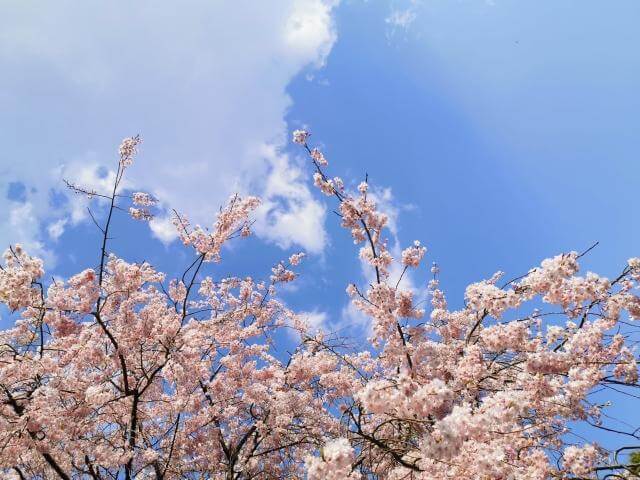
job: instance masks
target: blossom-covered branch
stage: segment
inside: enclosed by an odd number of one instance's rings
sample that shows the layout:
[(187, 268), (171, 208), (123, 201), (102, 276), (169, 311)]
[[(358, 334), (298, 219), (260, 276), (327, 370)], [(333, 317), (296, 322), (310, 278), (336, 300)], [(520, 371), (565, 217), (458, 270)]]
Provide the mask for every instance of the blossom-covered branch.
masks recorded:
[[(144, 192), (128, 192), (122, 181), (140, 146), (139, 136), (123, 140), (111, 192), (99, 192), (69, 183), (72, 190), (107, 205), (89, 212), (101, 234), (97, 264), (66, 279), (47, 282), (43, 262), (16, 245), (6, 251), (0, 273), (0, 300), (11, 313), (14, 325), (0, 332), (0, 469), (3, 478), (120, 479), (390, 479), (464, 479), (633, 478), (640, 469), (632, 454), (640, 448), (639, 430), (609, 423), (610, 405), (601, 401), (603, 388), (614, 402), (617, 395), (636, 395), (639, 388), (635, 339), (640, 314), (640, 258), (631, 258), (612, 281), (592, 273), (578, 274), (584, 255), (571, 251), (543, 261), (529, 272), (501, 285), (502, 272), (466, 287), (463, 308), (451, 310), (439, 282), (439, 266), (423, 267), (427, 249), (416, 240), (395, 258), (388, 246), (387, 217), (378, 207), (366, 181), (350, 189), (342, 179), (328, 176), (326, 155), (309, 145), (309, 132), (298, 130), (293, 135), (312, 160), (315, 186), (337, 202), (342, 225), (360, 247), (359, 258), (371, 268), (371, 285), (358, 287), (356, 277), (346, 288), (349, 301), (372, 323), (370, 346), (360, 351), (331, 332), (314, 331), (277, 296), (280, 286), (296, 280), (304, 254), (297, 253), (273, 266), (263, 279), (217, 275), (227, 243), (251, 235), (251, 214), (260, 205), (257, 197), (232, 196), (209, 228), (191, 224), (185, 215), (174, 211), (174, 226), (190, 256), (180, 275), (170, 279), (147, 262), (133, 263), (114, 255), (109, 244), (113, 216), (128, 211), (135, 220), (150, 220), (158, 200)], [(613, 452), (575, 433), (575, 425), (618, 435), (620, 441)], [(280, 349), (281, 330), (294, 328), (301, 336), (298, 348)], [(406, 288), (401, 281), (409, 272), (417, 277), (425, 269), (422, 292)], [(431, 299), (428, 313), (415, 298), (419, 296)]]

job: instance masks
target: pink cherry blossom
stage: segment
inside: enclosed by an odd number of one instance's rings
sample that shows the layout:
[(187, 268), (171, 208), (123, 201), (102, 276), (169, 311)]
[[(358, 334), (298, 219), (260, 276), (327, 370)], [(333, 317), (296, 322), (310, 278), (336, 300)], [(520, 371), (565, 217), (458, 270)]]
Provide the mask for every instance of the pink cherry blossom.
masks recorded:
[(152, 196), (147, 193), (143, 192), (134, 192), (132, 195), (132, 200), (134, 204), (138, 206), (147, 207), (155, 205), (158, 202)]
[(293, 138), (293, 142), (302, 145), (306, 144), (307, 140), (310, 135), (308, 131), (302, 130), (294, 130), (292, 138)]
[[(112, 253), (110, 218), (130, 206), (120, 202), (133, 200), (131, 216), (145, 219), (156, 200), (144, 193), (118, 194), (140, 140), (137, 136), (123, 141), (113, 192), (93, 195), (109, 205), (105, 218), (95, 217), (101, 235), (95, 261), (66, 278), (49, 279), (42, 262), (17, 245), (5, 251), (0, 277), (0, 300), (13, 324), (0, 332), (0, 468), (1, 478), (38, 479), (154, 479), (207, 478), (216, 479), (405, 480), (459, 479), (534, 480), (605, 477), (631, 478), (625, 454), (635, 448), (635, 431), (622, 430), (634, 417), (612, 422), (610, 402), (638, 389), (638, 355), (634, 344), (640, 312), (640, 263), (634, 257), (610, 278), (579, 270), (588, 257), (574, 252), (557, 255), (510, 281), (500, 272), (469, 284), (460, 300), (449, 300), (445, 292), (447, 270), (422, 266), (427, 250), (418, 241), (400, 253), (388, 228), (389, 219), (377, 206), (367, 181), (356, 184), (329, 175), (317, 150), (308, 147), (309, 132), (295, 131), (294, 138), (313, 159), (315, 185), (337, 205), (341, 225), (356, 245), (353, 254), (369, 272), (364, 282), (357, 267), (340, 297), (367, 323), (370, 340), (344, 338), (326, 327), (311, 329), (304, 314), (331, 300), (318, 297), (310, 308), (296, 313), (278, 293), (298, 279), (304, 252), (294, 253), (255, 278), (219, 270), (227, 244), (248, 236), (259, 198), (234, 194), (209, 226), (192, 225), (184, 214), (174, 213), (174, 224), (188, 259), (179, 275), (167, 276), (146, 262), (126, 260)], [(612, 451), (596, 445), (600, 431), (619, 434)], [(396, 272), (413, 276), (407, 287)]]
[[(315, 148), (310, 153), (311, 157), (318, 166), (326, 166), (329, 164), (328, 163), (324, 155), (319, 149)], [(305, 140), (306, 142), (306, 137)]]
[(125, 138), (122, 142), (119, 148), (120, 160), (120, 165), (125, 168), (131, 166), (133, 162), (133, 158), (137, 152), (137, 148), (141, 142), (140, 136), (133, 137)]

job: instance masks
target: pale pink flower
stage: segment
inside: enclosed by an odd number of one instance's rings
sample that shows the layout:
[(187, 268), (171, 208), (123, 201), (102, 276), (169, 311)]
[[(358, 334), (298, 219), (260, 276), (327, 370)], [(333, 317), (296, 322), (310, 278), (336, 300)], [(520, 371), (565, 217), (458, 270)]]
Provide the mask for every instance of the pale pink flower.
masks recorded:
[(138, 208), (130, 207), (129, 210), (131, 217), (137, 220), (147, 221), (152, 219), (153, 215), (145, 208)]
[(413, 246), (406, 249), (402, 251), (402, 265), (408, 266), (416, 268), (418, 267), (426, 252), (426, 248), (420, 245), (420, 242), (416, 240)]
[(306, 255), (306, 254), (302, 252), (291, 255), (289, 258), (289, 261), (290, 265), (295, 266), (299, 265), (302, 260)]
[(297, 144), (304, 145), (306, 144), (307, 140), (310, 135), (306, 130), (294, 130), (293, 133), (293, 142)]
[[(317, 165), (321, 166), (325, 166), (329, 165), (325, 157), (321, 151), (316, 148), (315, 148), (311, 150), (311, 157), (315, 162)], [(295, 142), (295, 138), (294, 136), (294, 140)]]
[(137, 152), (137, 148), (141, 141), (139, 136), (125, 138), (122, 142), (119, 148), (120, 160), (120, 165), (123, 167), (127, 167), (131, 166), (133, 162), (133, 158)]
[(597, 448), (592, 445), (586, 445), (582, 447), (572, 446), (567, 447), (564, 451), (563, 460), (565, 467), (572, 473), (581, 477), (585, 477), (589, 475), (599, 459), (600, 455)]
[(134, 204), (138, 206), (145, 207), (154, 206), (157, 202), (157, 200), (147, 193), (141, 192), (136, 192), (132, 194), (132, 200)]

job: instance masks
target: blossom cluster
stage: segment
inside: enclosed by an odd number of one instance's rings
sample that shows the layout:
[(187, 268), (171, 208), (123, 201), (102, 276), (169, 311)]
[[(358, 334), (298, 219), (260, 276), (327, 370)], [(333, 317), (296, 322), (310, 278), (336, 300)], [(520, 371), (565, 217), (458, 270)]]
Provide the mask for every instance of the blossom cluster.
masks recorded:
[(235, 236), (248, 236), (250, 232), (250, 223), (247, 217), (260, 205), (260, 199), (251, 196), (244, 198), (234, 194), (229, 200), (226, 206), (221, 210), (211, 231), (198, 225), (192, 228), (186, 216), (175, 214), (173, 220), (179, 236), (185, 246), (191, 246), (208, 261), (219, 261), (222, 245)]
[(132, 137), (125, 138), (122, 142), (119, 148), (120, 160), (120, 166), (124, 168), (131, 166), (133, 162), (133, 158), (137, 152), (138, 145), (142, 142), (139, 136)]
[[(42, 262), (17, 245), (5, 252), (0, 275), (0, 301), (11, 313), (14, 325), (0, 332), (0, 474), (5, 478), (35, 479), (44, 478), (164, 478), (357, 480), (431, 480), (435, 478), (541, 480), (552, 478), (596, 478), (601, 473), (629, 479), (631, 470), (603, 447), (570, 434), (573, 425), (607, 430), (608, 404), (594, 399), (594, 392), (638, 389), (638, 356), (632, 341), (640, 314), (640, 260), (632, 258), (613, 280), (591, 273), (579, 274), (583, 256), (573, 251), (547, 259), (524, 275), (501, 285), (502, 272), (468, 286), (458, 309), (451, 307), (440, 283), (443, 274), (435, 263), (426, 274), (425, 286), (409, 287), (400, 282), (403, 275), (420, 275), (427, 250), (418, 241), (403, 251), (389, 248), (388, 218), (378, 207), (366, 181), (354, 187), (326, 173), (324, 154), (308, 147), (309, 133), (301, 130), (293, 133), (294, 142), (303, 146), (312, 159), (317, 187), (337, 201), (341, 222), (357, 246), (359, 257), (371, 271), (368, 284), (350, 283), (346, 289), (351, 304), (371, 325), (370, 344), (360, 350), (334, 332), (313, 329), (278, 297), (281, 286), (297, 280), (304, 252), (294, 253), (265, 272), (264, 278), (220, 274), (217, 268), (227, 243), (250, 234), (251, 214), (259, 205), (258, 198), (233, 196), (210, 227), (192, 226), (184, 215), (175, 214), (174, 225), (190, 256), (181, 274), (170, 279), (147, 262), (129, 262), (110, 252), (109, 221), (101, 227), (104, 237), (97, 264), (65, 279), (47, 280)], [(147, 193), (132, 193), (132, 216), (144, 218), (157, 201)], [(129, 167), (140, 138), (125, 139), (120, 150), (120, 166)], [(124, 196), (113, 194), (110, 215)], [(286, 340), (295, 337), (301, 340), (293, 347)]]

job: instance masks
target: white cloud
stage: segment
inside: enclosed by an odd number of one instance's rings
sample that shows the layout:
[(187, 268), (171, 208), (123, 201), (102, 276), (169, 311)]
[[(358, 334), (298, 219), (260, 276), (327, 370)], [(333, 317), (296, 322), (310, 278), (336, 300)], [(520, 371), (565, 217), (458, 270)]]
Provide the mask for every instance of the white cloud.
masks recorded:
[(406, 29), (415, 21), (416, 17), (416, 13), (410, 8), (402, 10), (393, 10), (385, 20), (385, 22), (391, 25), (391, 26)]
[(417, 11), (422, 2), (419, 0), (404, 0), (400, 2), (391, 2), (391, 10), (385, 21), (389, 27), (387, 34), (388, 37), (392, 37), (398, 30), (407, 32), (418, 17)]
[(67, 220), (63, 218), (56, 221), (48, 225), (47, 230), (49, 236), (52, 240), (57, 241), (64, 232), (65, 227), (67, 223)]
[(359, 310), (350, 300), (343, 308), (341, 312), (341, 318), (337, 329), (343, 330), (347, 329), (358, 334), (363, 334), (367, 337), (371, 337), (373, 334), (373, 326), (372, 319)]
[[(373, 332), (372, 328), (371, 319), (365, 315), (350, 302), (342, 308), (339, 318), (332, 319), (328, 313), (317, 309), (307, 311), (303, 311), (298, 313), (299, 318), (305, 321), (311, 333), (322, 332), (339, 336), (350, 337), (371, 336)], [(292, 330), (294, 336), (298, 338), (297, 331)]]
[[(3, 208), (3, 215), (6, 215), (0, 222), (0, 240), (12, 235), (22, 240), (11, 244), (19, 243), (30, 253), (41, 256), (49, 264), (55, 263), (55, 258), (44, 248), (44, 244), (38, 239), (39, 235), (40, 225), (35, 213), (34, 205), (28, 201), (20, 202), (7, 201)], [(10, 243), (6, 242), (0, 249), (0, 253), (9, 247)]]
[(157, 216), (152, 219), (149, 223), (151, 229), (154, 236), (164, 243), (168, 244), (175, 240), (178, 236), (177, 232), (174, 226), (170, 215), (166, 215), (164, 216)]
[[(131, 3), (124, 0), (94, 3), (68, 0), (54, 3), (16, 2), (4, 6), (0, 22), (0, 97), (0, 138), (4, 151), (0, 161), (0, 192), (12, 181), (22, 181), (30, 190), (28, 197), (32, 226), (19, 230), (8, 230), (9, 209), (0, 209), (1, 242), (41, 242), (39, 224), (53, 224), (69, 216), (72, 223), (86, 218), (85, 202), (78, 198), (52, 209), (51, 190), (61, 190), (61, 176), (103, 188), (109, 179), (99, 167), (114, 167), (119, 139), (140, 132), (144, 140), (139, 157), (129, 173), (130, 185), (149, 190), (165, 204), (187, 214), (196, 223), (207, 224), (232, 191), (266, 193), (266, 208), (259, 234), (285, 247), (296, 244), (314, 252), (321, 251), (326, 241), (323, 225), (325, 209), (311, 198), (298, 168), (276, 150), (289, 140), (284, 117), (293, 102), (285, 90), (292, 79), (301, 72), (322, 67), (337, 38), (332, 17), (336, 0), (299, 0), (212, 2), (205, 0), (160, 3), (148, 0)], [(170, 238), (167, 222), (159, 218), (150, 225), (155, 235), (167, 242)], [(276, 172), (290, 178), (289, 189), (276, 196)]]
[(308, 251), (314, 253), (322, 252), (327, 241), (327, 237), (324, 228), (325, 206), (314, 198), (309, 188), (309, 183), (300, 168), (292, 163), (286, 155), (278, 154), (273, 147), (265, 147), (264, 156), (270, 161), (271, 169), (267, 176), (263, 193), (263, 203), (258, 212), (256, 230), (259, 235), (271, 240), (283, 248), (289, 248), (295, 243), (302, 246)]
[(304, 320), (307, 324), (309, 328), (312, 332), (319, 330), (326, 330), (329, 323), (328, 314), (325, 312), (317, 310), (310, 311), (303, 311), (298, 313), (298, 316)]

